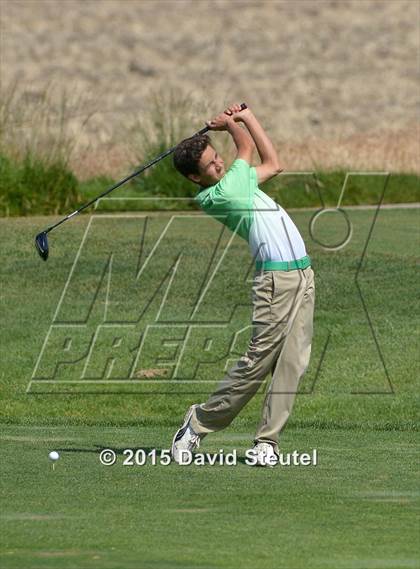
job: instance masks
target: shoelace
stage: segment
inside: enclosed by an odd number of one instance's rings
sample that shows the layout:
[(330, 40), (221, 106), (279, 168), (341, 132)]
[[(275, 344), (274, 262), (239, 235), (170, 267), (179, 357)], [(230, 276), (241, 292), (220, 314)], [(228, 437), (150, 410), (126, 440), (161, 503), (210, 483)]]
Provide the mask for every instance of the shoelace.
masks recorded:
[(196, 434), (192, 436), (190, 440), (191, 447), (193, 448), (197, 447), (198, 449), (200, 445), (200, 435), (198, 434)]

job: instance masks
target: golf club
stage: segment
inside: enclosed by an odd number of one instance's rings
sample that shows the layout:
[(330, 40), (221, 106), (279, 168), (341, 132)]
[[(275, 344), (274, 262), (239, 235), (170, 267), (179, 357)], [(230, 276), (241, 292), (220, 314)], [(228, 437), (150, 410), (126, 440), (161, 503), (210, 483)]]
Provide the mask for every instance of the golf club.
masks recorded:
[[(45, 261), (48, 259), (49, 252), (48, 233), (50, 232), (97, 201), (107, 195), (127, 182), (140, 174), (150, 167), (154, 165), (161, 160), (175, 151), (177, 144), (163, 153), (139, 169), (123, 179), (75, 211), (48, 228), (36, 235), (35, 240), (35, 246), (41, 258)], [(189, 138), (204, 134), (210, 129), (207, 125)], [(241, 110), (247, 109), (247, 104), (243, 103), (241, 105)]]

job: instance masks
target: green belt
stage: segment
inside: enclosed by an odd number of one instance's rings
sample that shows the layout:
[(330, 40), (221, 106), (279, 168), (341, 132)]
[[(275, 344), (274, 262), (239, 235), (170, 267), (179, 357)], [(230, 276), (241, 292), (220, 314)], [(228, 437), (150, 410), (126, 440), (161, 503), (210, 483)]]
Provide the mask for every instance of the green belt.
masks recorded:
[(256, 261), (256, 270), (258, 271), (262, 270), (273, 271), (277, 270), (288, 271), (298, 269), (305, 269), (311, 265), (311, 258), (307, 255), (297, 260), (289, 261)]

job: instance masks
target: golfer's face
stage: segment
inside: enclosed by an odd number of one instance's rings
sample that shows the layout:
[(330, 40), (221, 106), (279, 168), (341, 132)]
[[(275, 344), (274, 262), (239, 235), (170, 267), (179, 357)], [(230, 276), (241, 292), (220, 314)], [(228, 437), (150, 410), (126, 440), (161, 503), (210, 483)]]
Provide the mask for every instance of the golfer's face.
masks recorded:
[(201, 157), (199, 165), (201, 174), (201, 180), (207, 184), (214, 184), (218, 182), (225, 174), (225, 168), (223, 159), (219, 156), (216, 150), (212, 146), (207, 146)]

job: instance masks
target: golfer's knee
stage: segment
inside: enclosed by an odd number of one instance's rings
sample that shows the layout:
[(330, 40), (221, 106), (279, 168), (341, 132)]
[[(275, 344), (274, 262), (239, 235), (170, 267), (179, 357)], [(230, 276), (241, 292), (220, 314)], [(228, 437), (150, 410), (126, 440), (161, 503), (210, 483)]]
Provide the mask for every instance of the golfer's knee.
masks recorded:
[(233, 420), (242, 407), (239, 408), (230, 401), (228, 400), (223, 400), (214, 408), (207, 409), (205, 404), (196, 409), (196, 417), (200, 424), (207, 428), (211, 428), (213, 430), (221, 430), (228, 426)]

